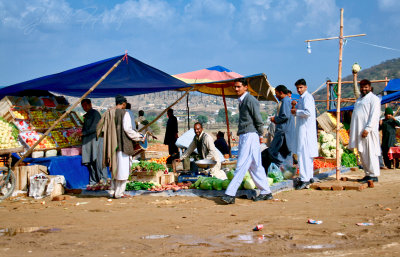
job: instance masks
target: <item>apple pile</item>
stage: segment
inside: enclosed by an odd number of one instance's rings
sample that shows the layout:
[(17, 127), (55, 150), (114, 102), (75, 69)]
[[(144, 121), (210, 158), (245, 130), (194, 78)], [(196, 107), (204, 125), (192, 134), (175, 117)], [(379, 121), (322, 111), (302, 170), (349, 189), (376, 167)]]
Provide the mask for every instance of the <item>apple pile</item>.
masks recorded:
[(29, 119), (28, 113), (24, 110), (20, 109), (20, 110), (13, 109), (15, 110), (12, 111), (16, 119), (20, 119), (25, 120)]
[(69, 146), (69, 142), (68, 142), (67, 138), (65, 138), (62, 132), (57, 130), (55, 130), (51, 132), (51, 135), (53, 139), (54, 139), (58, 146), (64, 148)]

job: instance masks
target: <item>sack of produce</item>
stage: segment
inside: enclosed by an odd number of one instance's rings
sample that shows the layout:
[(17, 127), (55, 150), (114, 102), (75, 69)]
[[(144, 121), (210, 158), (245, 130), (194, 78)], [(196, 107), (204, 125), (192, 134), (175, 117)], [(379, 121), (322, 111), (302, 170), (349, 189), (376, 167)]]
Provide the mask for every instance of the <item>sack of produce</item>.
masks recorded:
[(280, 182), (284, 180), (284, 179), (283, 175), (281, 171), (276, 164), (272, 163), (271, 164), (268, 170), (268, 177), (272, 178), (274, 183)]

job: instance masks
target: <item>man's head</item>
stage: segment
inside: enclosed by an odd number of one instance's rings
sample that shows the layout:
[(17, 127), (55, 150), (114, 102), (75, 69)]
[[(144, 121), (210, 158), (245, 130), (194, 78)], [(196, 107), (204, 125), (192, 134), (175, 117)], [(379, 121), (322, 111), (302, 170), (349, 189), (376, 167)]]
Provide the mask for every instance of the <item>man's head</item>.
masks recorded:
[(167, 114), (168, 118), (169, 117), (173, 116), (173, 109), (168, 109)]
[(364, 96), (370, 92), (372, 91), (371, 82), (368, 80), (366, 79), (364, 79), (360, 81), (360, 91), (362, 95), (363, 96)]
[(196, 122), (194, 125), (194, 129), (196, 136), (197, 136), (199, 137), (203, 130), (202, 124), (200, 122)]
[(290, 90), (289, 89), (287, 94), (291, 99), (292, 95), (292, 91)]
[(87, 112), (92, 109), (92, 107), (91, 100), (86, 98), (85, 100), (84, 98), (81, 102), (81, 105), (84, 111)]
[(131, 110), (131, 104), (130, 103), (126, 103), (126, 108), (125, 109)]
[(124, 109), (126, 108), (127, 100), (124, 96), (120, 95), (117, 95), (115, 98), (117, 108)]
[(285, 97), (286, 97), (288, 93), (288, 89), (283, 85), (279, 85), (275, 88), (275, 92), (276, 96), (279, 100), (281, 100)]
[(246, 79), (242, 78), (238, 78), (234, 80), (234, 89), (236, 93), (239, 97), (243, 95), (248, 89), (248, 81)]
[(300, 94), (298, 95), (302, 95), (307, 89), (306, 81), (304, 79), (300, 79), (296, 81), (295, 84), (297, 91)]
[(142, 116), (144, 116), (144, 111), (143, 110), (139, 110), (138, 115), (139, 113), (139, 117)]
[(224, 132), (220, 131), (218, 131), (217, 136), (217, 138), (224, 138)]

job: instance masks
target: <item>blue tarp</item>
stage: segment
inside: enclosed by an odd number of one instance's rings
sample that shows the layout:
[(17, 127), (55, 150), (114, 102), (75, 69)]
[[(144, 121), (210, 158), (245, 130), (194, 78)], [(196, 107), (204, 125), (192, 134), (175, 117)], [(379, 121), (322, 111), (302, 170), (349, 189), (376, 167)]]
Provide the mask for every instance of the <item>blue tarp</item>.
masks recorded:
[(400, 91), (400, 79), (391, 79), (388, 83), (386, 87), (385, 87), (383, 91)]
[[(385, 95), (381, 98), (381, 105), (389, 103), (396, 100), (400, 99), (400, 91), (392, 93), (391, 94)], [(354, 109), (354, 105), (350, 105), (352, 106), (349, 106), (341, 108), (341, 111), (350, 111)], [(331, 109), (333, 110), (329, 110), (329, 112), (336, 112), (336, 109)]]
[[(88, 96), (91, 98), (96, 98), (111, 97), (120, 94), (128, 96), (143, 94), (190, 87), (188, 84), (140, 61), (128, 55), (127, 61), (123, 60), (115, 70), (109, 74), (107, 78)], [(9, 86), (0, 89), (0, 98), (9, 95), (18, 95), (21, 91), (28, 90), (45, 90), (65, 95), (80, 97), (104, 75), (117, 61), (125, 55), (121, 55), (72, 69), (59, 73), (38, 78)]]

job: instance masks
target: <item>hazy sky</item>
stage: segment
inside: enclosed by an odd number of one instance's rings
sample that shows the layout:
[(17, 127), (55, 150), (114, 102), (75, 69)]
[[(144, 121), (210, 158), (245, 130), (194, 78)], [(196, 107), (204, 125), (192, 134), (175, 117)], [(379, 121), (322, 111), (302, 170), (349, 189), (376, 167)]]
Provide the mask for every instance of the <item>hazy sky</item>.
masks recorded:
[[(307, 54), (305, 40), (339, 35), (340, 8), (344, 8), (344, 35), (367, 33), (367, 36), (348, 40), (344, 48), (343, 61), (343, 76), (350, 75), (353, 62), (358, 62), (363, 69), (400, 56), (400, 0), (394, 0), (174, 0), (25, 0), (0, 0), (0, 87), (55, 73), (103, 59), (123, 54), (125, 50), (133, 57), (170, 74), (182, 73), (217, 65), (221, 65), (243, 75), (266, 73), (272, 85), (284, 84), (291, 88), (298, 78), (305, 78), (311, 90), (322, 84), (327, 77), (337, 81), (338, 57), (338, 40), (311, 43), (312, 54)], [(368, 44), (394, 48), (393, 50), (375, 47)]]

